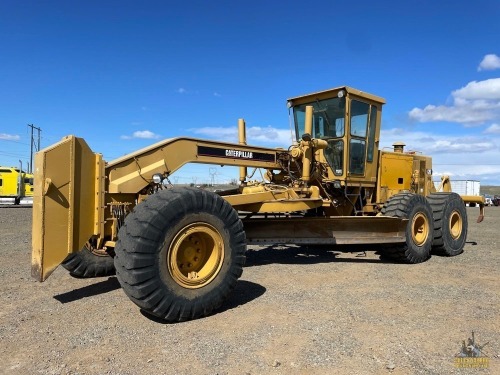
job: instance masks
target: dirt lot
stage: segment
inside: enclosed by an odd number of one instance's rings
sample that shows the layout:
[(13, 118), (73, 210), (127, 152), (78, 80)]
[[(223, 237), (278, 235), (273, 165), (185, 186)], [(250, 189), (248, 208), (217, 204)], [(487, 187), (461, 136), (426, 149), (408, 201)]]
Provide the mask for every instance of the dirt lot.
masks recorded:
[[(483, 224), (475, 224), (478, 210), (469, 208), (469, 233), (465, 253), (453, 258), (435, 256), (421, 265), (406, 265), (382, 262), (374, 253), (361, 254), (296, 247), (253, 248), (248, 251), (247, 266), (230, 300), (216, 313), (206, 318), (178, 324), (165, 324), (144, 316), (120, 289), (116, 278), (74, 279), (61, 267), (43, 284), (30, 278), (31, 209), (7, 207), (0, 210), (0, 374), (365, 374), (450, 374), (500, 373), (500, 260), (499, 247), (500, 207), (489, 207)], [(454, 357), (460, 350), (463, 341), (471, 337), (471, 331), (490, 359), (489, 369), (455, 369)]]

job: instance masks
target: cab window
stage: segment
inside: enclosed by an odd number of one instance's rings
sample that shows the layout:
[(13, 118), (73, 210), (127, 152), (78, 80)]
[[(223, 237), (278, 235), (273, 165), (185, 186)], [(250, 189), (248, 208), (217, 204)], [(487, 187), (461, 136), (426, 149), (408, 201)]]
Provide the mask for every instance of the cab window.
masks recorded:
[(350, 158), (349, 169), (350, 173), (355, 174), (360, 174), (360, 175), (364, 174), (364, 170), (365, 162), (364, 164), (366, 142), (363, 140), (351, 139), (350, 144)]
[(372, 106), (370, 112), (369, 128), (368, 143), (367, 161), (372, 163), (373, 159), (375, 140), (375, 132), (376, 124), (377, 112), (377, 108), (374, 106)]
[(328, 140), (328, 146), (325, 148), (324, 153), (325, 158), (328, 163), (336, 176), (341, 176), (343, 173), (343, 166), (344, 164), (343, 160), (344, 150), (344, 144), (343, 140)]
[(296, 133), (298, 142), (305, 131), (305, 107), (309, 105), (313, 106), (313, 133), (311, 137), (325, 139), (343, 137), (345, 129), (344, 119), (345, 117), (345, 98), (340, 98), (337, 97), (323, 100), (318, 100), (314, 102), (296, 106), (293, 109)]
[(350, 120), (351, 132), (350, 130), (351, 139), (349, 143), (349, 172), (352, 174), (363, 175), (365, 171), (366, 139), (367, 134), (370, 106), (371, 105), (353, 99), (351, 102), (350, 111)]
[(351, 100), (351, 135), (359, 137), (366, 137), (367, 132), (368, 118), (369, 108), (369, 104), (357, 101), (358, 100)]

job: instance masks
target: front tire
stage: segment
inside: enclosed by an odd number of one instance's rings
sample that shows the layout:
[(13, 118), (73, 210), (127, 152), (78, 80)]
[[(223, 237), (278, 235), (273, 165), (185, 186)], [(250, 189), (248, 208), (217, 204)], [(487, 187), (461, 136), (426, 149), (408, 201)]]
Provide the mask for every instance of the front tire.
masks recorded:
[(386, 216), (393, 216), (401, 218), (408, 219), (408, 224), (405, 231), (406, 242), (402, 244), (386, 245), (382, 251), (382, 254), (392, 259), (409, 263), (420, 263), (425, 261), (429, 258), (433, 239), (433, 217), (431, 207), (426, 198), (420, 195), (410, 193), (396, 194), (387, 201), (382, 210), (382, 214)]
[(467, 235), (468, 225), (467, 215), (465, 205), (459, 194), (455, 193), (434, 193), (429, 196), (429, 201), (433, 210), (434, 228), (433, 251), (449, 256), (455, 256), (461, 254), (465, 245)]
[(198, 318), (209, 314), (223, 303), (235, 286), (241, 274), (245, 260), (246, 240), (242, 222), (231, 205), (217, 194), (198, 189), (186, 188), (174, 188), (151, 195), (128, 215), (119, 233), (115, 251), (115, 263), (118, 279), (127, 296), (142, 309), (151, 314), (167, 321), (180, 321)]
[(62, 264), (63, 267), (69, 271), (71, 276), (78, 278), (88, 278), (110, 276), (115, 275), (115, 270), (114, 261), (112, 257), (102, 251), (93, 251), (90, 244), (85, 244), (81, 251), (69, 255)]

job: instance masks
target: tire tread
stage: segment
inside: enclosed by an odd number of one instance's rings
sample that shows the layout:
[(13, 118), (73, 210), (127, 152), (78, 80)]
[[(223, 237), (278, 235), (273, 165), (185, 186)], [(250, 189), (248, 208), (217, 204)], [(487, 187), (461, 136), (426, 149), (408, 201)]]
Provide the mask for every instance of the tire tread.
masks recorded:
[[(230, 204), (218, 195), (194, 188), (174, 188), (148, 197), (128, 215), (119, 233), (115, 250), (116, 254), (115, 261), (118, 279), (124, 291), (134, 303), (147, 312), (168, 321), (180, 321), (198, 318), (209, 314), (220, 306), (234, 288), (241, 274), (245, 261), (246, 239), (241, 221), (237, 213)], [(165, 234), (170, 227), (192, 213), (204, 213), (215, 216), (224, 224), (224, 228), (230, 235), (227, 240), (229, 256), (226, 254), (229, 264), (225, 275), (221, 276), (220, 284), (210, 290), (205, 294), (201, 293), (194, 298), (182, 296), (178, 290), (179, 286), (166, 284), (159, 271), (159, 252), (163, 244)], [(186, 289), (182, 293), (189, 295), (192, 290)]]

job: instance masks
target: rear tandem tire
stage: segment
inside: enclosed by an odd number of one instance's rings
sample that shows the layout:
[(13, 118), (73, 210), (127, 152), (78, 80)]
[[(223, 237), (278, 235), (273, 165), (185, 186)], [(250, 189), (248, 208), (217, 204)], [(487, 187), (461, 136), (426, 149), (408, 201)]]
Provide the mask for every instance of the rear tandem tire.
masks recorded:
[(455, 256), (461, 254), (465, 245), (467, 235), (468, 225), (467, 215), (465, 205), (459, 194), (455, 193), (433, 193), (428, 198), (433, 210), (434, 224), (434, 228), (433, 251), (439, 254), (443, 254), (449, 256)]
[(218, 195), (204, 190), (188, 188), (173, 188), (149, 196), (129, 214), (119, 232), (115, 250), (115, 264), (117, 271), (117, 277), (126, 295), (136, 304), (145, 311), (164, 320), (172, 322), (195, 319), (209, 314), (223, 303), (235, 286), (245, 264), (246, 239), (242, 223), (233, 207), (225, 200)]
[(401, 244), (389, 244), (384, 246), (380, 251), (383, 256), (391, 259), (408, 263), (420, 263), (425, 261), (429, 258), (433, 239), (433, 226), (432, 222), (433, 218), (430, 204), (424, 196), (409, 193), (396, 194), (388, 200), (382, 210), (382, 214), (386, 216), (393, 216), (401, 218), (405, 218), (409, 220), (405, 232), (406, 242)]
[(71, 276), (79, 278), (86, 278), (110, 276), (114, 275), (115, 273), (114, 261), (112, 257), (108, 255), (96, 255), (85, 245), (81, 251), (69, 255), (62, 264), (63, 267), (69, 271)]

